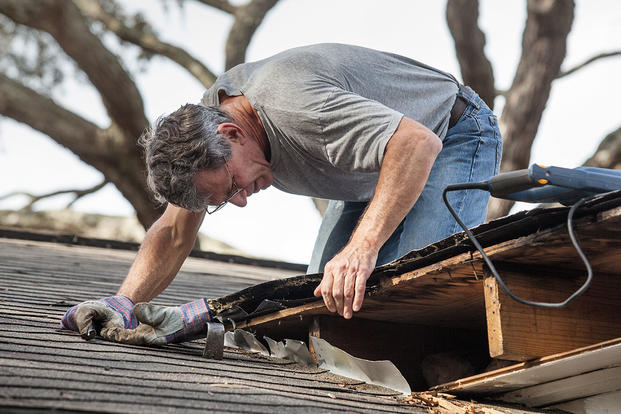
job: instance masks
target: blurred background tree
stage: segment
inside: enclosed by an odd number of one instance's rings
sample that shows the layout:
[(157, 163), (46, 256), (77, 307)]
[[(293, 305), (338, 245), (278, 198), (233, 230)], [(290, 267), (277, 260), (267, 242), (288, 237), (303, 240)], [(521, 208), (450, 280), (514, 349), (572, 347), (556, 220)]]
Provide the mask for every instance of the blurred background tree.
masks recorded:
[[(105, 180), (89, 189), (66, 190), (74, 195), (74, 200), (112, 183), (133, 206), (141, 224), (147, 229), (163, 211), (155, 207), (146, 188), (142, 155), (135, 141), (149, 124), (144, 108), (143, 97), (135, 81), (140, 65), (149, 65), (153, 56), (168, 59), (183, 68), (208, 89), (218, 74), (181, 45), (168, 43), (162, 39), (144, 14), (127, 11), (122, 2), (110, 0), (0, 0), (0, 114), (30, 126), (48, 136), (103, 174)], [(594, 50), (594, 56), (573, 68), (563, 68), (568, 36), (574, 20), (575, 5), (573, 0), (529, 0), (524, 2), (527, 12), (522, 38), (522, 50), (513, 81), (508, 90), (497, 90), (492, 65), (485, 53), (486, 35), (479, 26), (479, 0), (447, 0), (446, 21), (453, 39), (463, 81), (474, 88), (492, 108), (500, 95), (506, 100), (499, 120), (505, 144), (501, 171), (525, 168), (529, 165), (531, 149), (554, 81), (572, 74), (598, 60), (618, 55), (620, 51)], [(187, 2), (194, 2), (230, 15), (232, 20), (225, 46), (225, 70), (244, 61), (249, 43), (268, 12), (277, 5), (278, 0), (254, 0), (242, 3), (225, 0), (162, 0), (161, 7), (182, 7)], [(77, 74), (94, 87), (100, 96), (109, 119), (108, 125), (101, 127), (49, 97), (68, 75)], [(604, 138), (596, 153), (587, 160), (587, 165), (619, 169), (621, 157), (621, 128)], [(495, 200), (490, 206), (489, 219), (508, 214), (513, 203)], [(132, 50), (139, 65), (125, 61), (126, 50)], [(56, 192), (31, 196), (31, 204), (41, 199)], [(323, 208), (320, 200), (315, 200), (319, 210)]]

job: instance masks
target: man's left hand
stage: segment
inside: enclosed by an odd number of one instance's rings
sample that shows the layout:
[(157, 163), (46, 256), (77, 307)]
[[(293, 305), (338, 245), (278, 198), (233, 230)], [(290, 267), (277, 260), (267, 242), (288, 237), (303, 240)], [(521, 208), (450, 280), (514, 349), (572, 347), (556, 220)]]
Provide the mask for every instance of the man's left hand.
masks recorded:
[(374, 269), (377, 259), (378, 252), (372, 248), (348, 244), (331, 260), (325, 265), (323, 279), (314, 292), (315, 297), (322, 296), (326, 306), (331, 312), (335, 312), (347, 319), (351, 318), (354, 312), (360, 311), (364, 297), (367, 280)]

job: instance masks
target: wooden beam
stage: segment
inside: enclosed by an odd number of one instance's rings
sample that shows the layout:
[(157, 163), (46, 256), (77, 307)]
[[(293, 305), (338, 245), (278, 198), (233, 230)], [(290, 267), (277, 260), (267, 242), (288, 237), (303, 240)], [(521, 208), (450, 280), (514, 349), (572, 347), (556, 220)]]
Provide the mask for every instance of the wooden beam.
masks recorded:
[(330, 313), (325, 306), (322, 300), (318, 298), (318, 300), (299, 306), (282, 310), (243, 321), (241, 321), (236, 324), (236, 328), (245, 329), (254, 326), (259, 326), (267, 323), (277, 321), (278, 324), (285, 320), (296, 319), (301, 320), (305, 316), (309, 316), (326, 313)]
[(249, 331), (258, 336), (267, 336), (277, 341), (285, 339), (308, 340), (308, 329), (316, 315), (330, 314), (321, 299), (319, 300), (295, 307), (286, 309), (269, 314), (238, 322), (235, 327)]
[[(490, 355), (495, 358), (517, 361), (524, 361), (581, 347), (621, 336), (621, 320), (618, 316), (621, 312), (621, 276), (598, 273), (587, 291), (564, 308), (553, 309), (528, 306), (511, 299), (499, 285), (494, 277), (486, 277), (484, 284), (484, 291)], [(548, 302), (559, 302), (564, 300), (582, 284), (586, 276), (580, 273), (543, 268), (508, 265), (497, 263), (496, 267), (510, 290), (517, 296), (531, 301)]]

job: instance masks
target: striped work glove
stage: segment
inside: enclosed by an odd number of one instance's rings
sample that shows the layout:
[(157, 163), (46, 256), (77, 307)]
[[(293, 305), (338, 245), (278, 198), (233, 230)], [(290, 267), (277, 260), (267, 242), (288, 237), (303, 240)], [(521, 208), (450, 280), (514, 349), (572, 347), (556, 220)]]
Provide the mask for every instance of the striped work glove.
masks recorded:
[(133, 311), (140, 324), (136, 330), (117, 328), (111, 328), (105, 333), (108, 339), (119, 342), (141, 345), (164, 345), (170, 343), (178, 343), (199, 338), (206, 334), (206, 323), (212, 321), (207, 298), (202, 298), (176, 307), (170, 307), (155, 305), (148, 303), (139, 303), (135, 305)]
[(88, 340), (93, 339), (99, 330), (100, 335), (107, 339), (104, 333), (113, 328), (122, 329), (134, 329), (138, 326), (138, 322), (133, 312), (134, 304), (129, 298), (122, 296), (112, 296), (92, 301), (85, 301), (69, 309), (61, 319), (61, 328), (79, 332), (83, 338)]

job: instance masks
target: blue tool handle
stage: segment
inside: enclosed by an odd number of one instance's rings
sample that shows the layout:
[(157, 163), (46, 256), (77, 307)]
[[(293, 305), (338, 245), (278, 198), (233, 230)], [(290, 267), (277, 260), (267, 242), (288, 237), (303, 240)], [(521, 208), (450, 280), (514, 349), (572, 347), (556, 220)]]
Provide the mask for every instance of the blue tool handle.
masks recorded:
[(529, 169), (500, 174), (489, 181), (490, 193), (496, 197), (518, 201), (538, 203), (551, 202), (559, 202), (566, 205), (572, 204), (584, 197), (621, 189), (621, 171), (608, 169), (589, 167), (580, 167), (571, 169), (553, 166), (549, 167), (533, 164)]
[(590, 167), (580, 167), (572, 169), (550, 166), (552, 167), (545, 167), (534, 164), (530, 167), (531, 176), (535, 180), (545, 180), (548, 184), (587, 192), (602, 193), (621, 189), (621, 171), (609, 169)]

